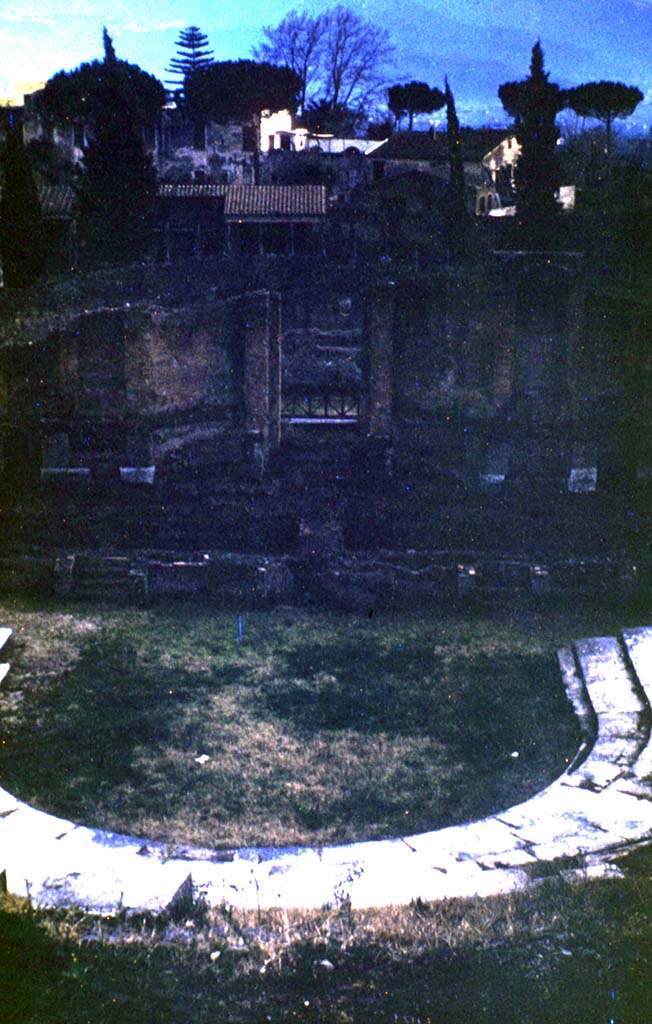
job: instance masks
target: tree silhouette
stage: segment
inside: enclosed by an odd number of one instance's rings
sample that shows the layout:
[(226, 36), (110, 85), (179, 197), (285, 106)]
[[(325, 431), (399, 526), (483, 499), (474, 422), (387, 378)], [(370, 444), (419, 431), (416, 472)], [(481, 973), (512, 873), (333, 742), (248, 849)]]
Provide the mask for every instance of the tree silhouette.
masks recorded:
[(84, 153), (84, 173), (79, 192), (80, 218), (80, 232), (88, 257), (92, 260), (122, 261), (138, 258), (146, 252), (151, 242), (153, 212), (156, 199), (156, 177), (150, 158), (145, 151), (141, 133), (133, 116), (111, 40), (105, 29), (105, 55), (100, 88), (96, 97), (97, 107), (93, 134)]
[(0, 205), (0, 252), (2, 259), (4, 283), (7, 288), (20, 288), (29, 286), (43, 273), (45, 265), (45, 251), (44, 228), (39, 199), (30, 161), (23, 143), (21, 128), (10, 120), (6, 126), (3, 166), (3, 184)]
[(307, 108), (308, 101), (317, 102), (324, 100), (334, 110), (348, 108), (360, 114), (371, 99), (383, 90), (383, 69), (393, 50), (387, 31), (362, 18), (345, 6), (338, 5), (314, 17), (293, 9), (276, 27), (264, 27), (265, 41), (253, 51), (255, 56), (277, 65), (286, 65), (298, 75), (302, 83), (298, 93), (298, 100), (302, 111)]
[(252, 52), (257, 61), (290, 67), (301, 79), (301, 86), (298, 98), (298, 108), (302, 116), (306, 111), (308, 89), (312, 86), (319, 73), (321, 62), (324, 25), (323, 15), (311, 16), (306, 11), (291, 10), (276, 27), (267, 26), (263, 28), (264, 42)]
[(177, 55), (170, 60), (170, 65), (164, 70), (175, 77), (165, 81), (173, 87), (172, 91), (177, 95), (182, 95), (186, 78), (201, 68), (209, 67), (213, 62), (213, 51), (208, 48), (208, 37), (196, 26), (189, 26), (181, 31), (176, 42)]
[(519, 222), (532, 228), (543, 227), (551, 222), (559, 210), (556, 195), (560, 185), (560, 173), (556, 150), (558, 134), (554, 119), (564, 105), (564, 96), (558, 85), (549, 81), (549, 74), (544, 69), (544, 56), (539, 40), (532, 50), (529, 76), (524, 81), (504, 83), (497, 92), (506, 110), (515, 121), (515, 134), (521, 149), (515, 169), (516, 209)]
[(322, 99), (312, 101), (307, 104), (305, 112), (305, 121), (309, 129), (316, 133), (330, 134), (341, 137), (348, 137), (355, 136), (364, 126), (366, 119), (364, 110), (351, 108), (343, 105), (334, 106), (330, 101)]
[(584, 84), (565, 91), (566, 105), (580, 116), (594, 118), (603, 122), (606, 130), (606, 155), (611, 156), (611, 137), (612, 123), (615, 118), (624, 118), (630, 116), (643, 98), (643, 93), (636, 87), (626, 85), (620, 82), (601, 81)]
[[(103, 115), (105, 101), (104, 82), (106, 60), (81, 64), (70, 72), (60, 71), (47, 82), (39, 102), (40, 111), (47, 120), (55, 122), (78, 120), (92, 128), (99, 115)], [(137, 66), (116, 58), (111, 39), (105, 35), (105, 56), (109, 54), (113, 78), (129, 108), (131, 120), (136, 127), (142, 128), (155, 122), (166, 100), (166, 92), (160, 81)]]
[(445, 99), (447, 115), (447, 139), (450, 175), (449, 187), (450, 191), (450, 208), (451, 230), (453, 249), (459, 254), (463, 251), (464, 239), (464, 230), (466, 218), (464, 169), (460, 133), (460, 126), (456, 111), (454, 97), (447, 78), (445, 78)]
[(399, 125), (403, 116), (408, 116), (409, 122), (407, 127), (412, 131), (414, 115), (430, 113), (443, 107), (446, 103), (446, 95), (436, 88), (432, 88), (424, 82), (413, 81), (406, 84), (399, 84), (391, 86), (387, 91), (388, 105), (389, 109)]
[(256, 184), (259, 179), (259, 160), (260, 120), (262, 111), (296, 110), (298, 96), (301, 89), (301, 78), (288, 67), (281, 67), (261, 62), (242, 60), (234, 62), (217, 62), (198, 70), (186, 80), (185, 103), (189, 115), (195, 120), (205, 120), (211, 118), (223, 122), (235, 119), (250, 123), (254, 131), (254, 168)]

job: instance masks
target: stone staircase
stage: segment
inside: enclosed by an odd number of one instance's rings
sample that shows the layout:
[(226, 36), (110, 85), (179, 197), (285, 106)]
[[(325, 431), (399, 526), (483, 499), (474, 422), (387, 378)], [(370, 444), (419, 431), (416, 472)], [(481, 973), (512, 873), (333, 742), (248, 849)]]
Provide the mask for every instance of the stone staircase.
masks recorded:
[[(529, 800), (481, 820), (426, 833), (387, 840), (321, 848), (246, 848), (235, 850), (171, 849), (169, 845), (89, 828), (36, 811), (0, 789), (0, 885), (40, 906), (79, 905), (99, 914), (126, 910), (156, 912), (199, 896), (211, 906), (315, 908), (345, 902), (357, 908), (457, 897), (497, 895), (535, 885), (544, 877), (562, 873), (567, 877), (620, 876), (619, 862), (630, 850), (652, 843), (652, 751), (650, 703), (652, 699), (652, 627), (623, 630), (621, 636), (579, 640), (558, 654), (563, 681), (580, 723), (582, 742), (576, 756), (556, 781)], [(0, 631), (0, 647), (6, 642), (11, 631)]]

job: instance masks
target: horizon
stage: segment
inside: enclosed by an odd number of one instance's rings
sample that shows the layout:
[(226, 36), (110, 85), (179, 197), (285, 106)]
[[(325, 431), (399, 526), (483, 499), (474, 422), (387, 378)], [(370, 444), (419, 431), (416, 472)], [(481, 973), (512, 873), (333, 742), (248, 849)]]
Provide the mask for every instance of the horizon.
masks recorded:
[[(347, 6), (364, 19), (386, 28), (395, 47), (395, 59), (386, 76), (386, 84), (414, 79), (440, 85), (447, 74), (454, 92), (459, 118), (464, 127), (508, 127), (511, 123), (498, 98), (497, 89), (503, 82), (527, 77), (532, 46), (540, 37), (550, 78), (564, 89), (588, 81), (611, 80), (639, 86), (645, 98), (630, 118), (617, 120), (616, 126), (628, 134), (646, 132), (652, 123), (652, 72), (645, 40), (652, 38), (652, 0), (594, 0), (589, 28), (581, 32), (584, 0), (490, 0), (482, 6), (477, 0), (432, 0), (414, 3), (408, 10), (397, 0), (353, 0)], [(0, 7), (0, 96), (10, 97), (17, 83), (45, 81), (61, 70), (68, 71), (102, 56), (102, 27), (110, 32), (119, 58), (138, 65), (167, 85), (165, 69), (175, 54), (180, 30), (194, 23), (206, 34), (216, 61), (247, 59), (261, 39), (263, 25), (277, 25), (293, 7), (315, 14), (328, 6), (313, 0), (252, 0), (245, 19), (240, 4), (225, 0), (217, 14), (208, 0), (188, 0), (180, 18), (178, 1), (162, 0), (154, 16), (141, 0), (114, 3), (109, 11), (97, 0), (69, 0), (64, 8), (53, 0), (25, 0)], [(443, 115), (418, 119), (421, 127), (444, 125)]]

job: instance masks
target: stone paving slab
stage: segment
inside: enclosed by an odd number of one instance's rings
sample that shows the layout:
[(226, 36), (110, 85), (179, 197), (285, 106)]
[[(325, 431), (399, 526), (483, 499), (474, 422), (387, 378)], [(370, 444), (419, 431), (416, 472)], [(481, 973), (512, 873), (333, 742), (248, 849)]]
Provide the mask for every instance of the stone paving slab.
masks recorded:
[(182, 862), (163, 863), (157, 858), (139, 856), (138, 841), (119, 847), (95, 841), (93, 830), (73, 826), (69, 831), (60, 832), (61, 825), (70, 824), (57, 819), (48, 827), (39, 815), (26, 822), (27, 815), (16, 815), (10, 843), (4, 843), (0, 832), (0, 867), (5, 873), (7, 887), (11, 892), (30, 898), (36, 906), (77, 905), (96, 913), (115, 913), (117, 909), (163, 911), (183, 897), (192, 898), (192, 883), (188, 866)]
[(652, 788), (652, 745), (649, 744), (641, 753), (632, 768), (632, 773), (636, 778), (640, 782), (648, 787)]
[[(25, 884), (25, 895), (38, 907), (80, 907), (93, 914), (114, 914), (122, 910), (160, 914), (185, 901), (191, 906), (193, 898), (192, 876), (186, 867), (171, 864), (154, 867), (148, 864), (121, 863), (118, 858), (96, 860), (92, 865), (67, 864), (63, 869), (55, 862), (47, 874), (37, 870), (30, 871), (30, 885)], [(20, 892), (13, 885), (11, 891)]]
[(40, 842), (54, 840), (73, 830), (77, 827), (73, 822), (59, 818), (30, 806), (18, 800), (17, 805), (12, 813), (0, 819), (0, 858), (5, 852), (4, 842), (10, 835), (12, 844), (28, 847), (32, 846), (37, 848)]
[(652, 705), (652, 629), (648, 628), (624, 629), (621, 634), (630, 660), (636, 673), (638, 680), (646, 695), (648, 702)]
[(643, 706), (636, 712), (617, 711), (603, 712), (600, 716), (600, 727), (598, 739), (602, 736), (618, 737), (639, 740), (639, 746), (645, 745), (648, 728), (648, 718), (647, 709)]
[(641, 707), (640, 697), (632, 678), (622, 649), (617, 639), (612, 637), (600, 637), (575, 641), (573, 646), (591, 702), (598, 717), (605, 712), (639, 712)]
[(628, 769), (618, 764), (613, 764), (598, 758), (592, 759), (590, 756), (576, 769), (564, 779), (564, 784), (569, 788), (603, 790), (624, 774)]
[(646, 742), (639, 729), (635, 736), (624, 736), (611, 732), (600, 717), (600, 732), (597, 740), (585, 764), (593, 765), (596, 760), (609, 762), (618, 767), (627, 768), (634, 764)]
[(642, 781), (630, 773), (628, 773), (617, 780), (610, 786), (610, 790), (632, 796), (640, 800), (652, 801), (652, 781)]
[(562, 677), (562, 681), (568, 697), (572, 704), (576, 716), (580, 724), (584, 738), (593, 741), (597, 732), (597, 722), (594, 709), (585, 686), (572, 648), (567, 647), (557, 650), (557, 660)]
[(0, 788), (0, 821), (5, 817), (17, 810), (21, 803), (14, 796), (4, 789)]

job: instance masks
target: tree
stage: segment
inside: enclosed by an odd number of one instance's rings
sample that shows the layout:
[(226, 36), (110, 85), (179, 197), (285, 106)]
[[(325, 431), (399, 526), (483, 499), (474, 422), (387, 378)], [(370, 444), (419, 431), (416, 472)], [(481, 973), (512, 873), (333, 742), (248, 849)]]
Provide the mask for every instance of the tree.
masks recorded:
[(391, 137), (394, 131), (394, 120), (388, 116), (383, 119), (369, 122), (366, 128), (366, 137), (375, 141), (383, 141)]
[(454, 97), (447, 78), (445, 78), (445, 99), (447, 115), (447, 140), (450, 175), (449, 183), (450, 193), (450, 215), (452, 232), (453, 246), (457, 253), (462, 252), (464, 239), (464, 229), (466, 217), (464, 168), (461, 144), (459, 120), (456, 111)]
[(0, 203), (0, 246), (4, 283), (7, 288), (20, 288), (29, 286), (43, 273), (45, 266), (45, 251), (44, 228), (38, 193), (30, 161), (23, 143), (21, 129), (10, 120), (6, 127), (3, 166), (3, 185)]
[(564, 105), (563, 94), (558, 85), (549, 81), (549, 74), (544, 69), (544, 56), (539, 40), (532, 50), (529, 76), (524, 81), (505, 83), (499, 87), (498, 93), (505, 109), (514, 118), (516, 137), (521, 149), (515, 171), (516, 203), (517, 216), (520, 222), (533, 228), (544, 227), (559, 212), (556, 194), (560, 185), (560, 174), (556, 151), (558, 134), (554, 119)]
[(409, 119), (408, 129), (412, 131), (414, 115), (430, 113), (443, 107), (446, 102), (446, 95), (436, 88), (432, 88), (423, 82), (413, 81), (403, 85), (399, 84), (391, 86), (387, 91), (388, 105), (389, 109), (396, 119), (398, 127), (402, 118), (407, 115)]
[(307, 12), (291, 10), (276, 27), (267, 26), (263, 28), (264, 42), (253, 50), (255, 60), (288, 67), (296, 73), (302, 81), (298, 99), (298, 109), (303, 116), (307, 103), (307, 92), (319, 75), (321, 55), (321, 41), (324, 29), (323, 15), (311, 16)]
[(365, 111), (341, 105), (336, 106), (326, 99), (312, 101), (307, 105), (305, 113), (305, 121), (309, 129), (316, 133), (330, 134), (340, 137), (352, 137), (362, 130), (366, 121)]
[(382, 71), (393, 50), (387, 31), (366, 21), (344, 6), (337, 6), (324, 14), (323, 61), (323, 73), (324, 95), (334, 106), (341, 105), (362, 109), (383, 87)]
[(186, 80), (185, 93), (186, 108), (190, 116), (196, 120), (212, 118), (219, 122), (236, 119), (249, 123), (254, 131), (254, 168), (256, 184), (259, 179), (260, 118), (263, 111), (296, 110), (298, 96), (301, 89), (301, 79), (292, 69), (261, 62), (242, 60), (234, 62), (218, 62), (200, 69)]
[(310, 101), (317, 102), (323, 99), (334, 110), (348, 108), (360, 113), (374, 96), (382, 90), (384, 67), (393, 50), (387, 31), (361, 18), (345, 6), (336, 6), (315, 17), (292, 10), (276, 28), (267, 27), (263, 30), (266, 38), (264, 43), (254, 51), (255, 55), (277, 64), (286, 64), (298, 75), (302, 83), (298, 99), (303, 112)]
[[(71, 120), (79, 120), (92, 129), (99, 115), (103, 114), (105, 98), (104, 89), (104, 77), (106, 73), (106, 61), (95, 60), (89, 63), (83, 63), (70, 72), (60, 71), (47, 82), (39, 103), (41, 113), (49, 120), (56, 123)], [(128, 106), (131, 120), (136, 127), (142, 128), (155, 122), (166, 101), (166, 92), (160, 81), (137, 66), (116, 58), (111, 39), (107, 36), (105, 40), (105, 58), (108, 51), (111, 60), (112, 76)]]
[(138, 258), (146, 252), (151, 242), (152, 221), (157, 189), (155, 173), (150, 158), (145, 151), (142, 136), (130, 105), (130, 95), (121, 72), (121, 62), (116, 59), (110, 38), (105, 32), (105, 53), (99, 87), (95, 97), (95, 121), (93, 135), (84, 153), (84, 173), (79, 190), (80, 222), (82, 240), (91, 259), (114, 261)]
[(177, 96), (182, 95), (185, 79), (201, 68), (209, 67), (213, 62), (213, 51), (207, 48), (208, 44), (208, 37), (196, 26), (189, 26), (181, 31), (176, 42), (177, 55), (171, 59), (169, 66), (164, 70), (175, 77), (167, 81)]
[(643, 98), (643, 93), (636, 87), (625, 85), (621, 82), (602, 81), (587, 83), (565, 91), (566, 105), (581, 117), (594, 118), (604, 123), (606, 132), (606, 156), (611, 156), (611, 135), (612, 123), (615, 118), (624, 118), (630, 116)]

